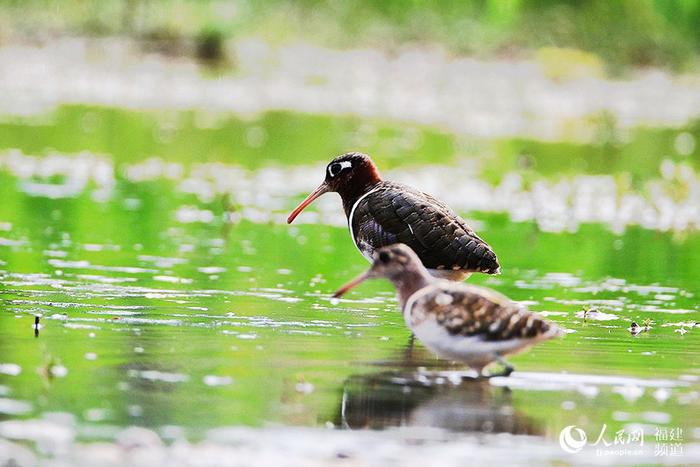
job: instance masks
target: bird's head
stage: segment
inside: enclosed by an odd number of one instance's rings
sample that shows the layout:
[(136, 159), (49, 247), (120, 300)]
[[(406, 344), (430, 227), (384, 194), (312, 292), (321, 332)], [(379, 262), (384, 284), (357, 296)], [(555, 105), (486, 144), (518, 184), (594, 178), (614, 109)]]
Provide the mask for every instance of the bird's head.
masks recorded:
[(335, 292), (334, 297), (339, 297), (366, 280), (372, 278), (383, 277), (389, 279), (395, 284), (401, 284), (408, 280), (413, 282), (419, 279), (425, 280), (425, 278), (429, 276), (417, 255), (411, 248), (404, 244), (396, 244), (378, 249), (374, 254), (373, 259), (373, 263), (369, 270), (346, 284)]
[(350, 152), (334, 158), (327, 166), (323, 183), (300, 203), (288, 217), (287, 222), (291, 223), (304, 209), (316, 199), (327, 192), (338, 192), (343, 196), (347, 194), (361, 193), (381, 180), (377, 168), (368, 155), (357, 152)]

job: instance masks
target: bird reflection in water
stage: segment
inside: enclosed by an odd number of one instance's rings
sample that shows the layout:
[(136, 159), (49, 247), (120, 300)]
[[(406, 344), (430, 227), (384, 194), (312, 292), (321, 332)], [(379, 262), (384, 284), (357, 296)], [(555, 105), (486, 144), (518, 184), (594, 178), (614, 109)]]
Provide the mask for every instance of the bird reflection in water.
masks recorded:
[(348, 429), (380, 429), (403, 426), (435, 427), (458, 432), (542, 435), (544, 430), (535, 419), (518, 412), (513, 405), (510, 388), (492, 386), (487, 378), (473, 378), (472, 373), (449, 367), (449, 363), (437, 361), (424, 349), (415, 347), (410, 343), (397, 360), (376, 362), (379, 366), (393, 366), (391, 370), (351, 376), (344, 383), (341, 401), (337, 416), (336, 425)]

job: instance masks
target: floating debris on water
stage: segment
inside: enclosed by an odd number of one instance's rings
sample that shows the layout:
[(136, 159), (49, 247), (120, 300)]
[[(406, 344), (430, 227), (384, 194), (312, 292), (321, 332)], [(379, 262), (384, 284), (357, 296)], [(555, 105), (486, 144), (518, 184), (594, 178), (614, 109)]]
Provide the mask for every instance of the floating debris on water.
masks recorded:
[(227, 271), (227, 269), (223, 267), (211, 266), (209, 267), (201, 267), (197, 268), (198, 271), (205, 274), (219, 274)]
[(12, 363), (0, 363), (0, 374), (10, 375), (11, 376), (15, 376), (19, 375), (22, 371), (22, 369), (19, 365)]
[(643, 396), (645, 392), (645, 388), (637, 385), (632, 384), (628, 384), (623, 386), (614, 386), (611, 391), (620, 395), (628, 402), (633, 402)]
[(639, 334), (644, 332), (648, 332), (651, 328), (650, 325), (650, 321), (645, 320), (645, 323), (641, 326), (635, 322), (632, 322), (628, 330), (629, 331), (631, 335), (635, 336)]
[(55, 365), (51, 365), (49, 369), (52, 376), (60, 378), (66, 377), (68, 373), (68, 369), (64, 366), (60, 364), (53, 364)]
[(233, 379), (229, 376), (206, 375), (203, 379), (203, 383), (208, 386), (214, 387), (219, 386), (224, 386), (229, 385), (233, 383)]
[(170, 383), (180, 383), (189, 381), (189, 376), (179, 373), (173, 373), (156, 370), (132, 370), (127, 371), (127, 376), (134, 378), (139, 378), (152, 381), (158, 381)]
[(642, 332), (643, 331), (642, 327), (637, 324), (636, 322), (632, 322), (628, 330), (632, 335), (636, 335)]
[(304, 394), (309, 394), (313, 392), (315, 388), (314, 389), (314, 385), (308, 382), (302, 380), (295, 385), (295, 391)]
[(189, 278), (184, 278), (171, 276), (157, 275), (152, 277), (154, 278), (153, 279), (157, 281), (173, 283), (190, 284), (194, 281), (193, 280)]
[(606, 313), (601, 311), (597, 308), (585, 306), (583, 310), (577, 312), (575, 315), (578, 318), (582, 318), (585, 322), (589, 320), (596, 321), (605, 321), (616, 320), (620, 318), (618, 316), (610, 313)]

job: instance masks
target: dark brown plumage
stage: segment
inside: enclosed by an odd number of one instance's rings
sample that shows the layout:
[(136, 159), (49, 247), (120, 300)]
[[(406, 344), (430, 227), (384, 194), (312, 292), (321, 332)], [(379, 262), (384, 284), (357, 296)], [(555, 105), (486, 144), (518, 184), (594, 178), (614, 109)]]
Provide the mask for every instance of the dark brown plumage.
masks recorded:
[(348, 216), (355, 242), (364, 255), (371, 257), (375, 249), (397, 243), (403, 243), (411, 247), (422, 261), (426, 268), (440, 271), (481, 272), (492, 274), (499, 273), (499, 265), (495, 253), (469, 226), (446, 205), (433, 197), (408, 186), (393, 182), (381, 181), (371, 191), (355, 205), (353, 217)]
[(500, 267), (496, 256), (489, 245), (480, 238), (465, 222), (444, 203), (430, 195), (405, 185), (381, 179), (375, 165), (367, 155), (359, 153), (347, 153), (336, 158), (328, 164), (324, 182), (289, 215), (288, 222), (292, 222), (297, 215), (316, 198), (329, 191), (334, 191), (340, 194), (352, 237), (360, 252), (371, 261), (375, 250), (384, 246), (400, 243), (404, 243), (414, 250), (425, 266), (434, 276), (456, 280), (462, 279), (472, 272), (495, 274), (500, 273)]

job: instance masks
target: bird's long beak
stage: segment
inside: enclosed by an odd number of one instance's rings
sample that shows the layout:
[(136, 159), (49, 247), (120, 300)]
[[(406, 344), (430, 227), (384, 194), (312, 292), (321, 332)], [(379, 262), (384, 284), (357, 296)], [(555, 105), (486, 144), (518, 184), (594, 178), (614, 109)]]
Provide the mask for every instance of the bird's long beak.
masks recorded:
[(287, 223), (291, 224), (298, 215), (310, 204), (316, 199), (322, 195), (330, 191), (329, 186), (324, 182), (320, 186), (307, 196), (307, 198), (298, 205), (290, 214), (287, 219)]
[(340, 288), (334, 293), (333, 298), (337, 298), (341, 296), (350, 290), (366, 280), (372, 277), (372, 271), (371, 269), (363, 273), (344, 285)]

